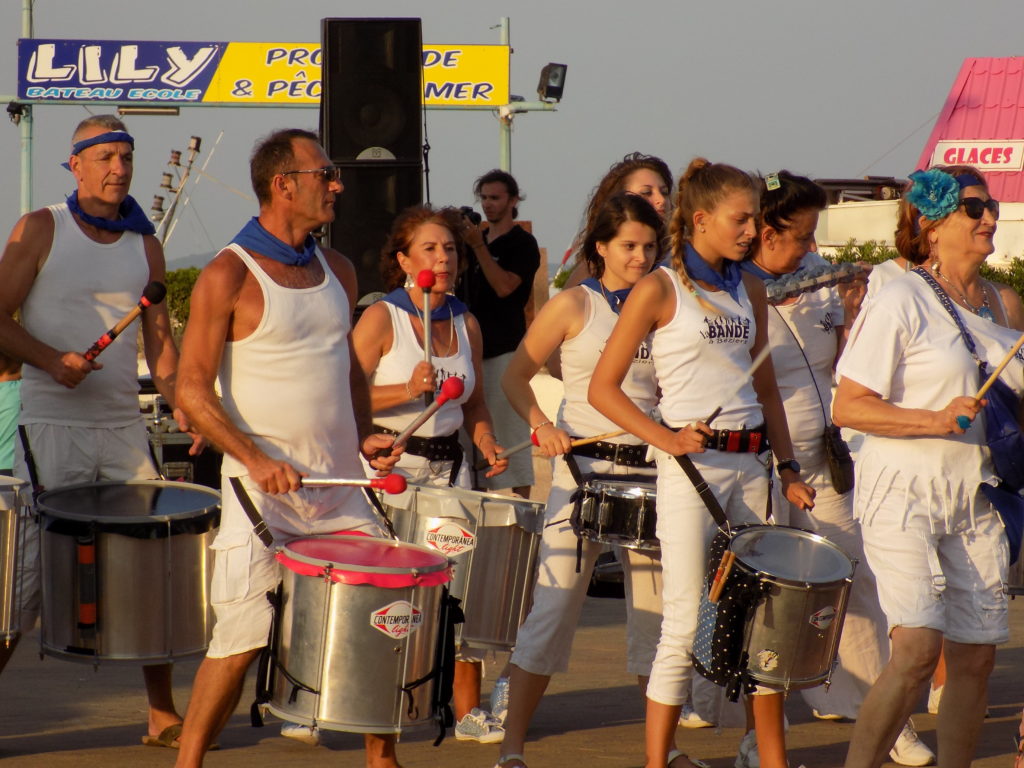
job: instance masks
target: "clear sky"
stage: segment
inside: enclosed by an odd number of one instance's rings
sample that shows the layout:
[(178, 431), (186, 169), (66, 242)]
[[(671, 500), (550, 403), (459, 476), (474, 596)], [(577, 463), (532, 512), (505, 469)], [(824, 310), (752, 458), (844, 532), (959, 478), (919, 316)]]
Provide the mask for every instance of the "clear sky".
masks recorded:
[[(611, 163), (634, 150), (660, 155), (676, 173), (696, 154), (763, 172), (784, 168), (818, 177), (854, 177), (866, 174), (905, 176), (914, 166), (961, 63), (967, 57), (1024, 55), (1024, 1), (996, 0), (974, 5), (960, 0), (778, 0), (774, 2), (659, 0), (625, 3), (600, 0), (435, 1), (241, 0), (34, 0), (35, 37), (136, 40), (316, 42), (321, 18), (331, 16), (422, 16), (424, 43), (498, 43), (496, 24), (502, 15), (511, 17), (511, 92), (533, 100), (540, 67), (550, 60), (568, 64), (565, 94), (557, 112), (519, 115), (514, 122), (512, 168), (527, 198), (520, 211), (552, 258), (559, 258), (575, 232), (587, 195)], [(202, 136), (207, 176), (189, 190), (191, 200), (166, 248), (169, 261), (218, 250), (257, 208), (230, 189), (249, 191), (247, 157), (256, 137), (283, 126), (317, 127), (316, 109), (237, 109), (185, 107), (179, 117), (129, 117), (127, 123), (137, 142), (133, 194), (147, 211), (172, 148), (184, 150), (190, 135)], [(435, 203), (470, 204), (474, 177), (498, 164), (499, 124), (489, 112), (428, 112), (432, 198)], [(59, 201), (72, 190), (71, 176), (57, 165), (66, 158), (72, 127), (88, 113), (81, 106), (35, 108), (34, 207)], [(19, 215), (19, 131), (6, 122), (0, 126), (0, 160), (7, 180), (0, 191), (0, 228), (7, 234)], [(0, 2), (0, 32), (4, 45), (0, 93), (15, 95), (22, 0)]]

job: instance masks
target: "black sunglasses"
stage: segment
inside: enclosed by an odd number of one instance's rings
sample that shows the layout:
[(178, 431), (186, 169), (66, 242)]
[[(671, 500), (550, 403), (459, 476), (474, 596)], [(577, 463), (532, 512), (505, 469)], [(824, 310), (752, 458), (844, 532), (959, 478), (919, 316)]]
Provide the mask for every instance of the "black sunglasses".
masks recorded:
[(978, 220), (982, 218), (983, 214), (986, 209), (991, 213), (994, 219), (999, 220), (999, 211), (1000, 205), (998, 200), (992, 199), (984, 200), (978, 197), (965, 197), (959, 201), (959, 205), (963, 207), (966, 215), (973, 219)]
[(322, 168), (303, 170), (291, 170), (283, 172), (281, 175), (297, 174), (319, 174), (319, 178), (326, 183), (332, 183), (340, 180), (341, 173), (341, 169), (336, 166), (330, 166)]

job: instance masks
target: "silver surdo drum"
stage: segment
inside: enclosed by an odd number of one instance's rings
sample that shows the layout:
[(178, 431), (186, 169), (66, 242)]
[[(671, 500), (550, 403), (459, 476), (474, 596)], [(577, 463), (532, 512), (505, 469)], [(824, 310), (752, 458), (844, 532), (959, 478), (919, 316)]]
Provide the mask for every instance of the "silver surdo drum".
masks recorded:
[(208, 595), (212, 561), (208, 548), (215, 536), (220, 514), (220, 493), (203, 486), (156, 480), (87, 483), (43, 492), (36, 501), (40, 519), (42, 584), (42, 651), (49, 655), (73, 661), (167, 662), (202, 654), (207, 648), (213, 624)]
[[(829, 679), (835, 661), (855, 564), (839, 547), (818, 534), (788, 526), (750, 525), (717, 534), (712, 544), (705, 587), (702, 594), (693, 654), (696, 669), (705, 677), (726, 687), (731, 697), (754, 683), (785, 689), (813, 687)], [(720, 598), (714, 603), (709, 598), (718, 579), (723, 581)], [(730, 567), (722, 568), (726, 553), (733, 561)]]
[(385, 509), (400, 539), (432, 548), (448, 557), (453, 563), (451, 594), (460, 600), (466, 617), (456, 641), (476, 648), (508, 651), (514, 647), (518, 629), (528, 612), (536, 579), (537, 561), (544, 519), (544, 504), (515, 497), (450, 488), (410, 485), (405, 494), (385, 497)]
[(433, 718), (431, 685), (410, 688), (409, 684), (430, 675), (434, 668), (442, 590), (450, 578), (448, 560), (433, 550), (387, 539), (343, 535), (300, 538), (286, 544), (278, 554), (282, 575), (281, 601), (273, 645), (276, 659), (269, 678), (270, 701), (265, 706), (276, 716), (297, 723), (356, 733), (398, 733), (406, 726), (428, 723)]
[(0, 640), (6, 648), (19, 636), (19, 618), (21, 610), (22, 555), (27, 528), (27, 517), (30, 513), (31, 503), (31, 492), (28, 482), (12, 477), (0, 475)]

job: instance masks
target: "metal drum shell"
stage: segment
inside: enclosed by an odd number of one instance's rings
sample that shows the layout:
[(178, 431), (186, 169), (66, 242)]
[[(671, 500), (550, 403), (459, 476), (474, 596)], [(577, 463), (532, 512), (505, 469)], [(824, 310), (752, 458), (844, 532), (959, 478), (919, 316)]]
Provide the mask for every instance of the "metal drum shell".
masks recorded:
[(1022, 543), (1021, 550), (1015, 563), (1009, 566), (1008, 571), (1007, 581), (1005, 588), (1006, 593), (1011, 596), (1024, 596), (1024, 543)]
[[(87, 483), (46, 491), (37, 500), (40, 523), (42, 583), (42, 651), (49, 656), (86, 663), (109, 662), (161, 663), (203, 655), (208, 645), (214, 621), (208, 588), (212, 574), (212, 556), (209, 550), (218, 530), (220, 493), (203, 486), (156, 480)], [(96, 620), (94, 628), (79, 625), (83, 576), (78, 564), (78, 537), (90, 537), (95, 545), (95, 588)], [(96, 510), (110, 502), (126, 502), (131, 508), (116, 514), (102, 514)], [(71, 509), (76, 501), (88, 499), (92, 509)], [(147, 514), (146, 505), (157, 504), (156, 511)]]
[[(745, 645), (748, 656), (747, 670), (753, 679), (767, 686), (791, 689), (813, 687), (829, 679), (835, 662), (855, 567), (855, 563), (837, 546), (826, 538), (810, 531), (783, 526), (765, 526), (753, 525), (737, 533), (728, 546), (736, 555), (735, 567), (758, 575), (767, 592), (748, 617)], [(823, 575), (803, 574), (804, 578), (773, 574), (751, 562), (751, 557), (735, 553), (744, 537), (757, 536), (758, 532), (799, 538), (801, 552), (817, 548), (817, 552), (842, 565)], [(791, 552), (782, 557), (794, 560), (802, 559)]]
[[(428, 675), (434, 668), (440, 604), (444, 586), (407, 586), (396, 588), (334, 582), (330, 578), (302, 575), (282, 566), (282, 599), (275, 651), (278, 663), (292, 677), (319, 692), (296, 690), (275, 665), (270, 678), (271, 699), (265, 707), (276, 716), (289, 721), (325, 729), (359, 733), (400, 733), (404, 727), (428, 723), (432, 718), (432, 684), (421, 685), (407, 695), (401, 691), (402, 686)], [(371, 626), (370, 615), (397, 601), (407, 601), (421, 612), (421, 625), (403, 638), (391, 638)], [(370, 539), (378, 544), (408, 547), (415, 545), (388, 540)], [(437, 552), (417, 546), (436, 558)], [(308, 537), (299, 541), (331, 537)], [(441, 569), (448, 565), (439, 560)]]
[[(514, 647), (519, 627), (529, 612), (536, 578), (545, 507), (542, 503), (498, 494), (411, 484), (405, 494), (384, 498), (386, 511), (400, 540), (435, 548), (445, 554), (453, 564), (452, 595), (462, 600), (465, 621), (457, 637), (458, 642), (480, 649), (509, 651)], [(435, 533), (440, 527), (458, 525), (472, 535), (473, 547), (465, 552), (457, 541), (448, 546)]]
[(22, 541), (27, 529), (26, 518), (30, 513), (31, 506), (29, 482), (17, 478), (0, 475), (0, 642), (8, 645), (21, 634), (19, 624), (21, 602), (19, 598), (21, 559), (23, 550)]
[[(583, 497), (580, 502), (582, 522), (592, 524), (592, 528), (584, 526), (577, 535), (595, 542), (619, 546), (639, 551), (660, 551), (660, 544), (656, 534), (657, 517), (656, 508), (656, 477), (652, 475), (648, 483), (611, 477), (598, 479), (593, 477), (585, 482), (580, 491)], [(606, 524), (602, 522), (601, 517), (610, 518)]]

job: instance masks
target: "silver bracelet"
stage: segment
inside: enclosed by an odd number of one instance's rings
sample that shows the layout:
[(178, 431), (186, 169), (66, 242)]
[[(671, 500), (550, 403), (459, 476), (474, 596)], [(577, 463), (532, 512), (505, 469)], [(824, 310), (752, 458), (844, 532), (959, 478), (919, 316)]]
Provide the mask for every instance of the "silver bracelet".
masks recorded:
[(405, 383), (405, 386), (409, 400), (414, 400), (416, 396), (411, 390), (408, 379)]

